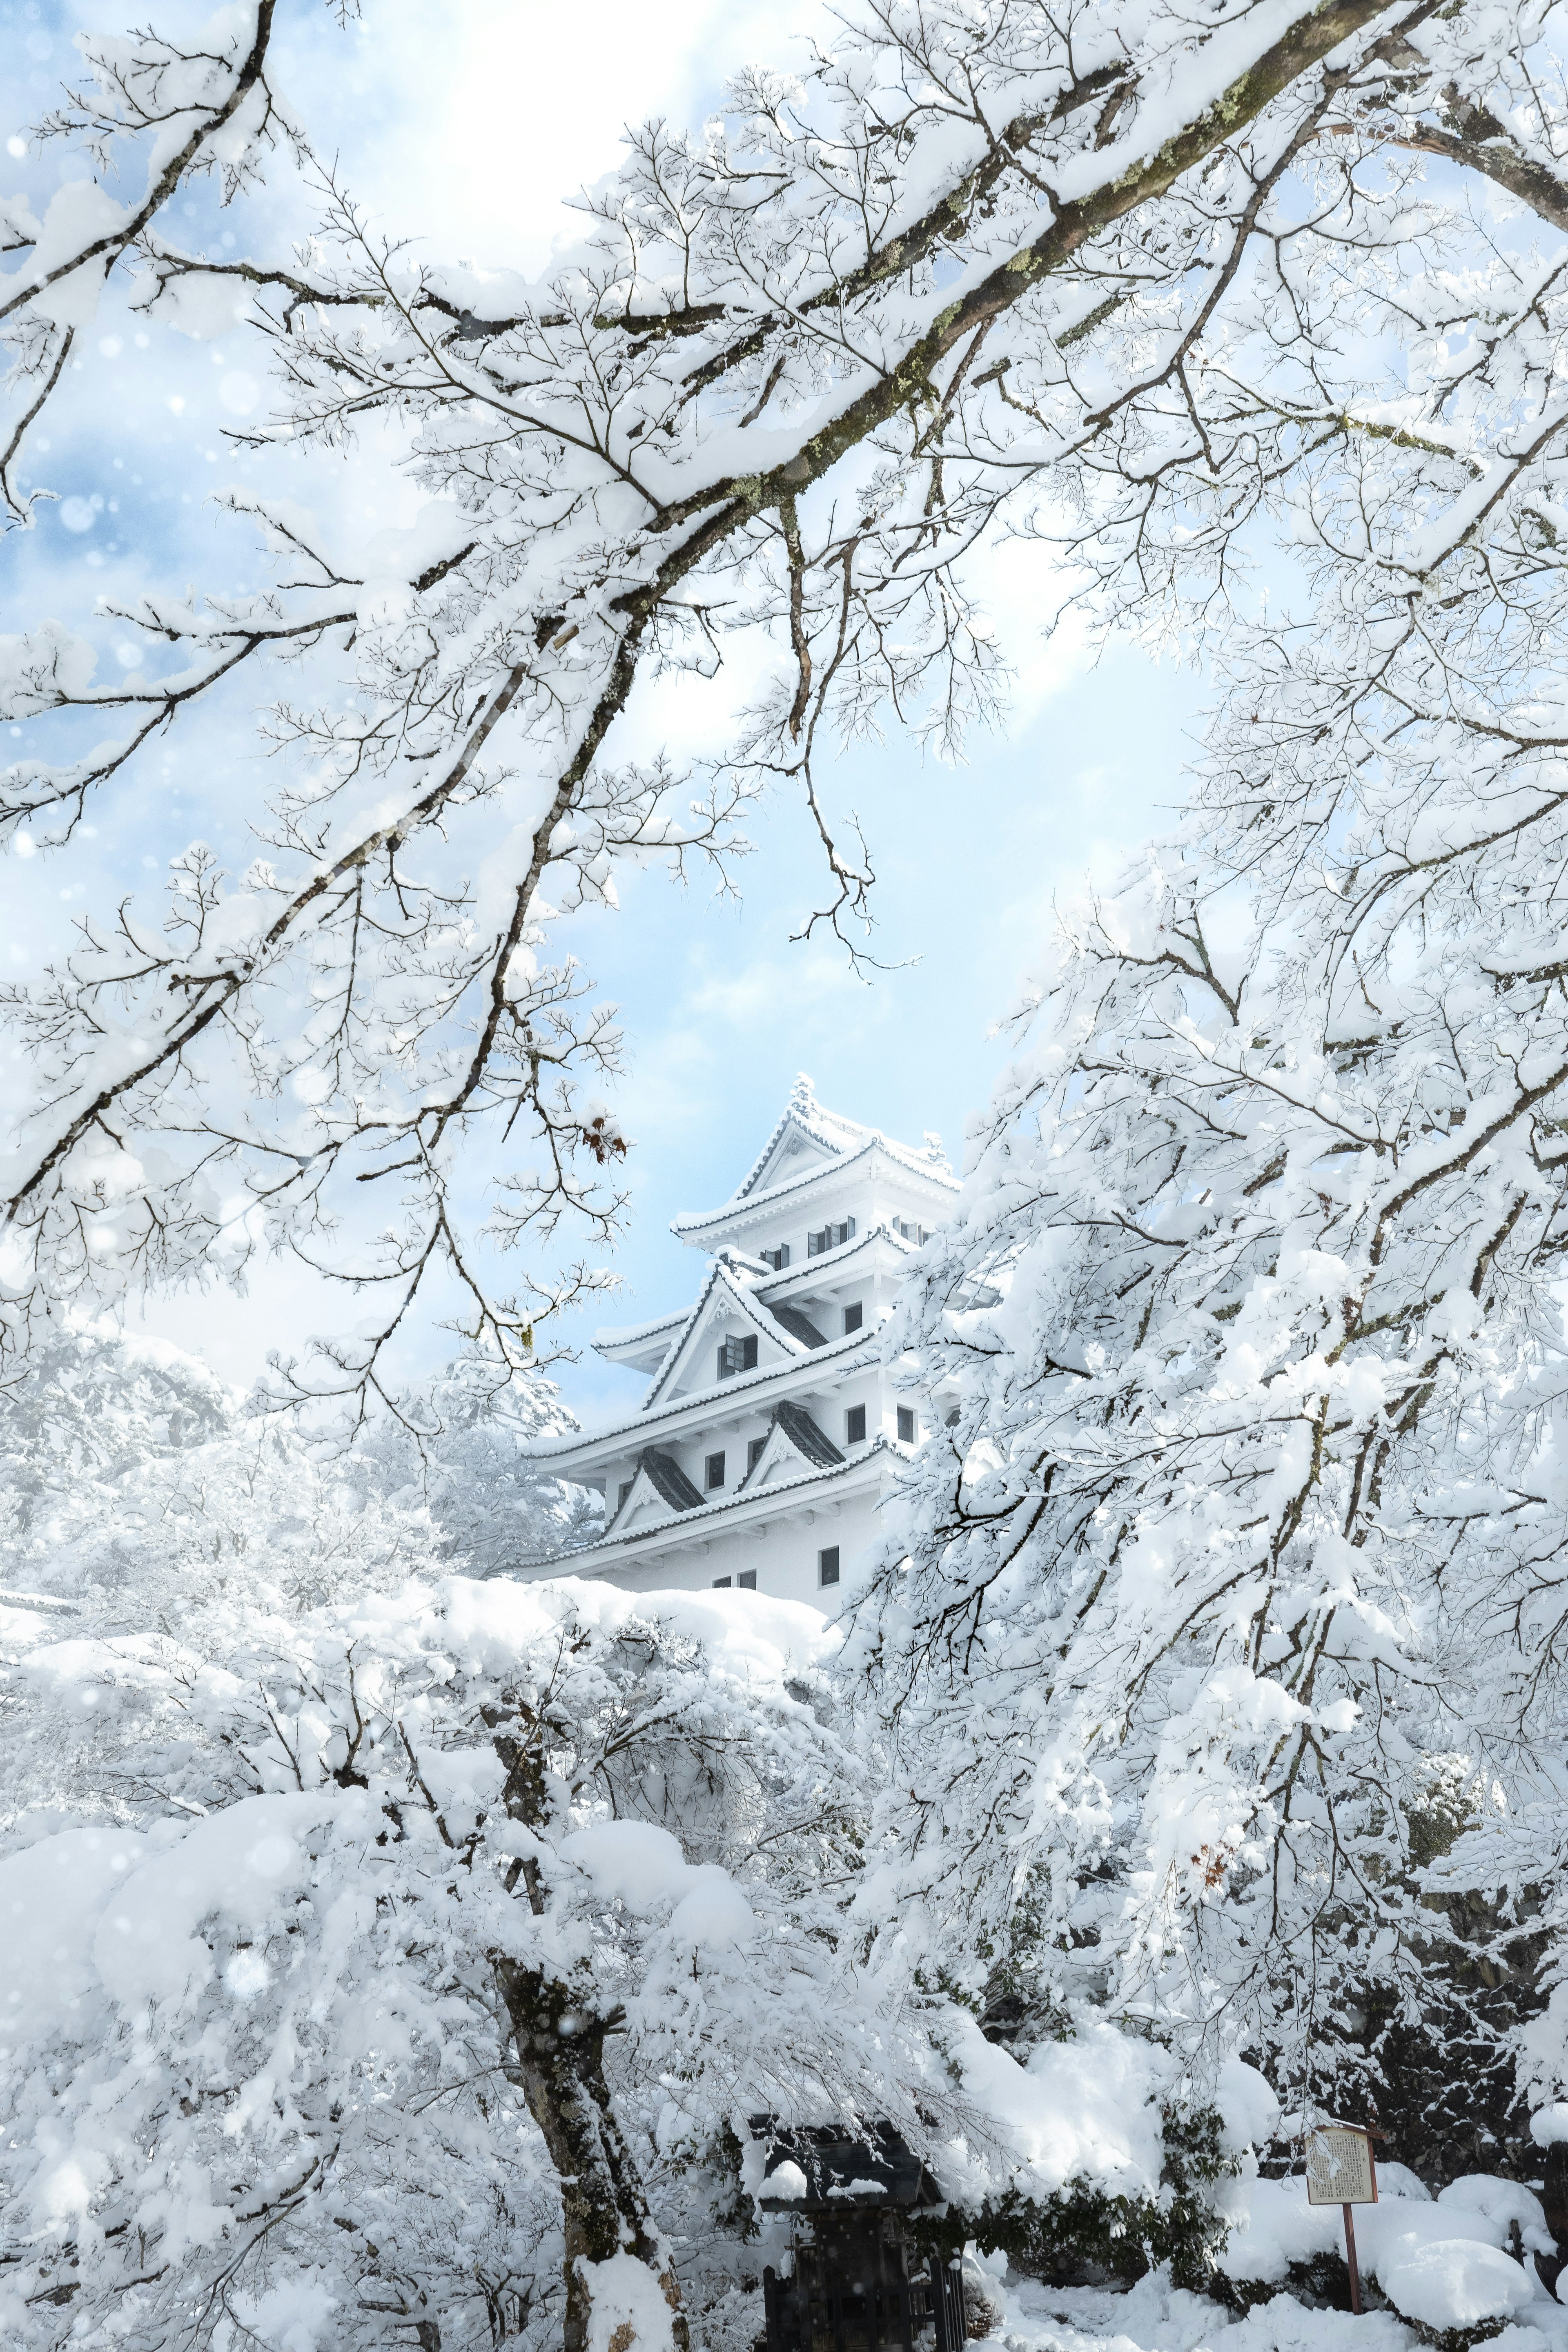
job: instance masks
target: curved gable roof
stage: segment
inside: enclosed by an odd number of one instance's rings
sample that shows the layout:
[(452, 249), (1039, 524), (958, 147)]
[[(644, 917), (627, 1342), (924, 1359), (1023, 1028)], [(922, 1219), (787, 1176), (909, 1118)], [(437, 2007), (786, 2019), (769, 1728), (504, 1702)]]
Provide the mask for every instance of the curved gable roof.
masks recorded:
[[(697, 1301), (674, 1337), (638, 1410), (646, 1413), (663, 1399), (700, 1327), (711, 1321), (715, 1294), (722, 1291), (721, 1310), (738, 1314), (760, 1337), (783, 1350), (787, 1360), (808, 1353), (807, 1348), (762, 1304), (752, 1290), (739, 1281), (721, 1260), (714, 1260), (700, 1290)], [(717, 1386), (717, 1381), (702, 1381), (698, 1387)]]
[[(934, 1141), (921, 1152), (816, 1103), (809, 1078), (803, 1074), (796, 1080), (788, 1104), (769, 1135), (754, 1162), (729, 1199), (717, 1210), (683, 1215), (673, 1220), (671, 1230), (679, 1233), (710, 1224), (728, 1213), (776, 1192), (783, 1193), (847, 1163), (876, 1145), (909, 1171), (956, 1192), (957, 1181)], [(811, 1149), (811, 1162), (790, 1175), (780, 1173), (781, 1148), (792, 1136)]]

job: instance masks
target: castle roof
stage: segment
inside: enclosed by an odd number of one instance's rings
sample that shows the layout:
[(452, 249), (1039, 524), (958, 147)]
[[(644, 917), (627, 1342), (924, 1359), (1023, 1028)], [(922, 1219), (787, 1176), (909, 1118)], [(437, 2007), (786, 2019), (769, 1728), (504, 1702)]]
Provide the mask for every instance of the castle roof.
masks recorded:
[[(592, 1346), (610, 1361), (640, 1358), (647, 1370), (653, 1349), (662, 1340), (648, 1388), (637, 1408), (620, 1426), (634, 1428), (667, 1397), (679, 1357), (689, 1354), (688, 1339), (705, 1318), (722, 1281), (721, 1305), (732, 1305), (759, 1333), (783, 1345), (789, 1356), (807, 1355), (837, 1343), (825, 1338), (789, 1300), (792, 1290), (815, 1290), (824, 1276), (838, 1276), (855, 1257), (880, 1244), (900, 1256), (913, 1255), (913, 1244), (881, 1221), (826, 1252), (778, 1272), (726, 1249), (710, 1265), (693, 1305), (638, 1325), (602, 1328), (594, 1335)], [(568, 1448), (583, 1442), (576, 1434), (562, 1444)], [(736, 1381), (724, 1383), (725, 1394), (734, 1391)]]
[(748, 1172), (729, 1200), (715, 1210), (682, 1214), (672, 1220), (671, 1231), (683, 1239), (694, 1239), (731, 1221), (745, 1222), (826, 1179), (841, 1175), (856, 1163), (878, 1153), (904, 1173), (942, 1191), (955, 1193), (960, 1189), (935, 1136), (917, 1150), (816, 1103), (809, 1078), (803, 1074), (796, 1080), (790, 1100)]
[[(889, 1460), (907, 1460), (910, 1449), (880, 1433), (847, 1457), (833, 1445), (808, 1415), (801, 1414), (816, 1436), (784, 1422), (780, 1414), (769, 1446), (773, 1473), (764, 1486), (753, 1485), (754, 1472), (736, 1489), (710, 1499), (700, 1497), (697, 1505), (670, 1506), (671, 1517), (618, 1531), (617, 1523), (633, 1513), (638, 1486), (653, 1474), (647, 1455), (640, 1461), (632, 1491), (614, 1514), (605, 1533), (592, 1545), (556, 1556), (551, 1565), (561, 1572), (592, 1575), (623, 1564), (624, 1556), (645, 1547), (657, 1551), (662, 1539), (702, 1540), (725, 1520), (758, 1520), (781, 1497), (809, 1504), (825, 1490), (877, 1483)], [(792, 1471), (779, 1457), (783, 1441), (788, 1440), (787, 1451), (800, 1465)]]
[(529, 1458), (549, 1465), (552, 1475), (571, 1476), (571, 1459), (613, 1449), (617, 1441), (647, 1442), (652, 1430), (671, 1425), (682, 1414), (699, 1421), (710, 1416), (715, 1404), (752, 1398), (792, 1374), (804, 1375), (808, 1388), (816, 1367), (830, 1364), (836, 1378), (861, 1363), (879, 1360), (882, 1340), (880, 1329), (874, 1326), (826, 1341), (819, 1350), (795, 1346), (786, 1363), (776, 1360), (700, 1390), (689, 1391), (650, 1409), (643, 1407), (616, 1422), (597, 1428), (537, 1442), (529, 1447)]

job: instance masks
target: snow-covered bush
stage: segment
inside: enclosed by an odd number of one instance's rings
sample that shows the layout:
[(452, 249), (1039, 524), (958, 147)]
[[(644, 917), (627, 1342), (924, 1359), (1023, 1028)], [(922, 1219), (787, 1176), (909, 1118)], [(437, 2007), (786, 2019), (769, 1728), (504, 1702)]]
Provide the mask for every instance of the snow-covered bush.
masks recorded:
[(1109, 2177), (1159, 2130), (1135, 2049), (1110, 2034), (1079, 2065), (1077, 2124), (1064, 2124), (1060, 2091), (985, 2043), (963, 2009), (920, 1992), (901, 1923), (849, 1917), (865, 1828), (866, 1761), (834, 1727), (838, 1706), (822, 1669), (832, 1643), (816, 1612), (744, 1595), (629, 1597), (599, 1586), (458, 1580), (343, 1601), (294, 1621), (235, 1605), (221, 1650), (153, 1633), (60, 1639), (58, 1619), (11, 1628), (31, 1699), (11, 1740), (50, 1748), (61, 1719), (86, 1711), (121, 1773), (115, 1807), (21, 1846), (0, 1867), (0, 1903), (24, 1954), (1, 2035), (8, 2112), (4, 2326), (21, 2345), (110, 2335), (134, 2347), (184, 2331), (289, 2323), (301, 2345), (374, 2343), (387, 2311), (442, 2326), (446, 2349), (523, 2326), (584, 2341), (625, 2319), (640, 2343), (680, 2336), (680, 2285), (719, 2304), (756, 2273), (713, 2248), (751, 2116), (892, 2118), (955, 2189), (982, 2196), (1087, 2167)]
[(1013, 2186), (973, 2207), (953, 2203), (940, 2221), (918, 2225), (915, 2240), (951, 2259), (971, 2242), (1005, 2256), (1012, 2269), (1054, 2284), (1132, 2283), (1163, 2265), (1178, 2288), (1206, 2289), (1230, 2224), (1224, 2191), (1239, 2168), (1239, 2156), (1224, 2145), (1224, 2122), (1215, 2108), (1172, 2105), (1163, 2110), (1162, 2157), (1157, 2178), (1142, 2190), (1111, 2187), (1101, 2178), (1078, 2172), (1064, 2186), (1041, 2195)]
[[(1539, 2200), (1522, 2184), (1490, 2175), (1461, 2175), (1435, 2199), (1406, 2167), (1379, 2167), (1379, 2202), (1354, 2210), (1358, 2263), (1371, 2302), (1390, 2306), (1425, 2340), (1452, 2352), (1486, 2340), (1513, 2321), (1557, 2315), (1530, 2258), (1555, 2252)], [(1287, 2285), (1309, 2300), (1327, 2300), (1349, 2307), (1341, 2208), (1307, 2203), (1304, 2179), (1252, 2181), (1244, 2211), (1218, 2258), (1216, 2284), (1241, 2308), (1267, 2300)]]
[(22, 2347), (110, 2340), (132, 2347), (289, 2332), (302, 2352), (381, 2344), (387, 2315), (441, 2329), (444, 2351), (510, 2335), (595, 2343), (625, 2320), (638, 2343), (679, 2341), (687, 2302), (717, 2344), (755, 2322), (755, 2279), (784, 2246), (777, 2223), (746, 2242), (757, 2112), (808, 2122), (889, 2117), (921, 2153), (956, 2210), (999, 2215), (1100, 2198), (1169, 2216), (1168, 2060), (1149, 2043), (1086, 2016), (1076, 2040), (1040, 2044), (1025, 2067), (984, 2038), (968, 2010), (922, 1988), (921, 1923), (879, 1906), (864, 1842), (875, 1749), (847, 1717), (829, 1669), (836, 1641), (814, 1611), (729, 1593), (630, 1598), (602, 1586), (457, 1580), (342, 1601), (293, 1621), (235, 1603), (221, 1649), (149, 1632), (84, 1641), (58, 1615), (13, 1612), (14, 1676), (30, 1697), (10, 1732), (13, 1756), (85, 1713), (117, 1769), (96, 1818), (18, 1844), (0, 1867), (0, 1903), (16, 1958), (0, 2040), (7, 2114), (0, 2326)]
[[(16, 1640), (37, 1638), (38, 1606), (66, 1611), (79, 1640), (166, 1640), (182, 1657), (224, 1657), (237, 1609), (287, 1618), (346, 1598), (400, 1591), (413, 1577), (453, 1566), (483, 1576), (570, 1543), (595, 1524), (600, 1499), (538, 1473), (524, 1451), (531, 1437), (566, 1424), (564, 1411), (548, 1382), (509, 1381), (480, 1359), (458, 1360), (424, 1386), (416, 1431), (384, 1415), (344, 1452), (296, 1421), (226, 1390), (199, 1361), (166, 1343), (105, 1331), (66, 1330), (42, 1348), (26, 1380), (0, 1387), (0, 1612), (22, 1606), (13, 1622)], [(39, 1835), (53, 1815), (132, 1820), (159, 1794), (149, 1789), (137, 1751), (89, 1707), (64, 1706), (9, 1675), (0, 1623), (0, 1842)], [(41, 1709), (48, 1730), (41, 1740), (26, 1728)]]

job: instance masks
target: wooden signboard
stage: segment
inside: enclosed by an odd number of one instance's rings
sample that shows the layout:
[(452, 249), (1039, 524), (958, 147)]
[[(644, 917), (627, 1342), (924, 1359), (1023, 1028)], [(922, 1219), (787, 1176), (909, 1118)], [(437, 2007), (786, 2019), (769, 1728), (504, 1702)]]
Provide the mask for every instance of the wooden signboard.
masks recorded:
[(1341, 2204), (1342, 2210), (1352, 2312), (1360, 2314), (1362, 2307), (1352, 2213), (1355, 2204), (1374, 2204), (1378, 2201), (1375, 2168), (1368, 2128), (1330, 2123), (1317, 2127), (1307, 2135), (1306, 2153), (1308, 2200), (1310, 2204)]
[(1307, 2144), (1308, 2203), (1357, 2204), (1377, 2202), (1375, 2171), (1369, 2133), (1364, 2128), (1340, 2125), (1323, 2125), (1309, 2134)]

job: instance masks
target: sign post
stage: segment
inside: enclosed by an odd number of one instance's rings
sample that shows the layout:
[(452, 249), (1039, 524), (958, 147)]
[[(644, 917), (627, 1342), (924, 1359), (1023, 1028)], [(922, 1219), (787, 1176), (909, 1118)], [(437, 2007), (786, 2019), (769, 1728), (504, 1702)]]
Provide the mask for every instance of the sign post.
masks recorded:
[(1328, 2123), (1309, 2132), (1306, 2151), (1308, 2200), (1310, 2204), (1340, 2203), (1342, 2210), (1352, 2312), (1360, 2315), (1362, 2304), (1352, 2213), (1355, 2204), (1374, 2204), (1378, 2201), (1374, 2163), (1369, 2128)]

